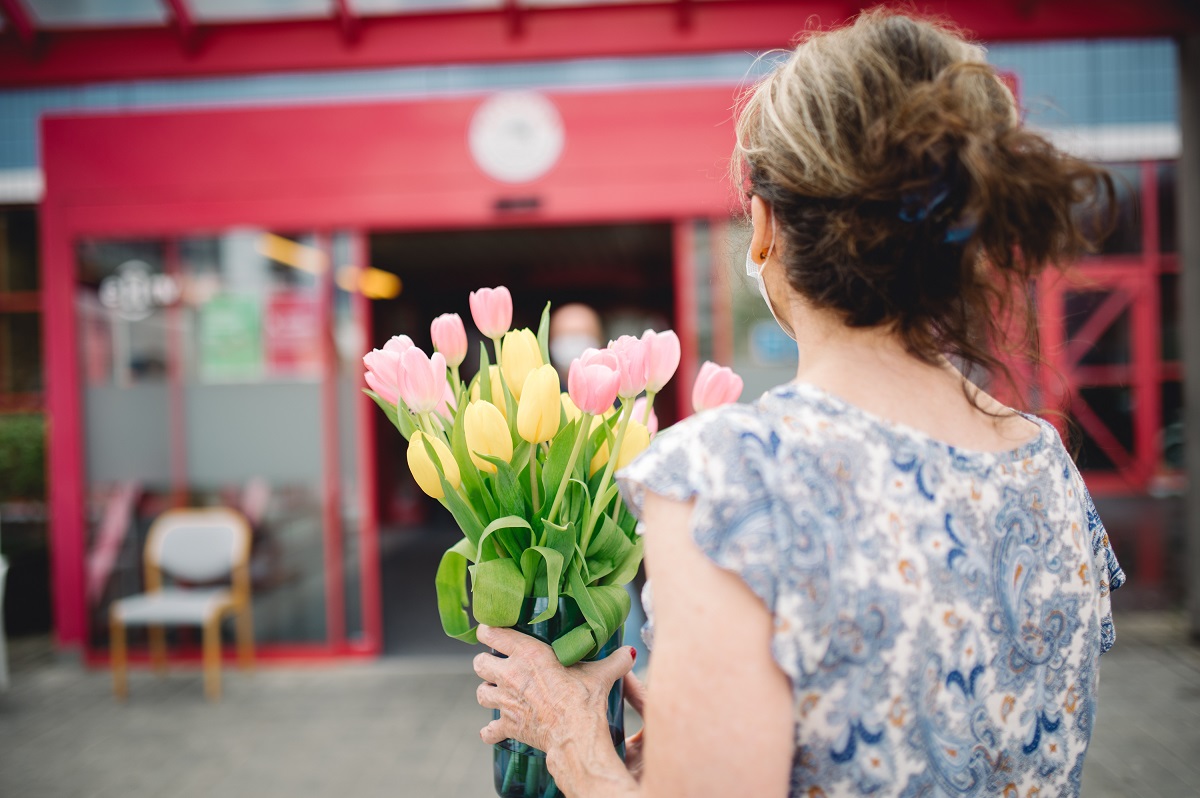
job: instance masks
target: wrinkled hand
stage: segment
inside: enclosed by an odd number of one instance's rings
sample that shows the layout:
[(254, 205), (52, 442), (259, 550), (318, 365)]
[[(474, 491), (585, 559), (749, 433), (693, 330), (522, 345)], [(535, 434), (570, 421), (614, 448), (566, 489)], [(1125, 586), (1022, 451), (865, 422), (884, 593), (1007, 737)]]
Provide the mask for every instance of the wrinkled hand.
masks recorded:
[(626, 738), (625, 764), (630, 774), (637, 781), (641, 781), (644, 760), (645, 710), (646, 687), (639, 678), (631, 672), (625, 676), (624, 691), (625, 699), (630, 705), (642, 718), (643, 728)]
[(485, 743), (492, 744), (511, 738), (548, 752), (569, 740), (577, 740), (601, 730), (608, 740), (607, 697), (614, 682), (630, 672), (636, 655), (631, 647), (622, 647), (601, 661), (580, 663), (564, 669), (551, 647), (534, 638), (511, 629), (494, 628), (481, 625), (478, 629), (478, 640), (508, 657), (504, 659), (485, 652), (474, 657), (474, 670), (484, 681), (477, 690), (477, 700), (482, 707), (500, 710), (500, 717), (481, 729), (480, 736)]

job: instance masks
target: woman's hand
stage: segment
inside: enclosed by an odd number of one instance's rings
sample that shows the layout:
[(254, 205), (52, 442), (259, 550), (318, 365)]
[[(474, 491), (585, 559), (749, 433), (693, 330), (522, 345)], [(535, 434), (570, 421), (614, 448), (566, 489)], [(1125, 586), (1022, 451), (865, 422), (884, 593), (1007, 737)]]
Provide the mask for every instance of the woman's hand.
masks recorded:
[(644, 764), (645, 706), (646, 687), (637, 676), (630, 672), (625, 677), (624, 689), (625, 699), (638, 714), (642, 718), (643, 728), (634, 734), (626, 738), (625, 764), (631, 776), (640, 783)]
[(478, 628), (478, 640), (508, 657), (506, 659), (483, 652), (474, 658), (474, 670), (484, 681), (477, 690), (477, 699), (483, 707), (500, 710), (500, 716), (482, 729), (480, 735), (485, 743), (492, 744), (511, 738), (543, 750), (550, 758), (565, 746), (591, 747), (599, 732), (611, 750), (611, 739), (607, 721), (607, 696), (614, 682), (630, 672), (636, 655), (632, 647), (622, 647), (603, 660), (576, 664), (569, 668), (562, 667), (551, 647), (534, 638), (511, 629), (482, 626)]

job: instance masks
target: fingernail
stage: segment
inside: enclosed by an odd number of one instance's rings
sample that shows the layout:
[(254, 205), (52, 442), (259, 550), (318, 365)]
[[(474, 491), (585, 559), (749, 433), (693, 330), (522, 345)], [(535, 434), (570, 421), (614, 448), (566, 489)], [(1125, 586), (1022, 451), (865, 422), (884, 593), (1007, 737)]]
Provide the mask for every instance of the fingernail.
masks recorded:
[(636, 661), (637, 656), (637, 652), (636, 648), (631, 648), (631, 656), (634, 661)]

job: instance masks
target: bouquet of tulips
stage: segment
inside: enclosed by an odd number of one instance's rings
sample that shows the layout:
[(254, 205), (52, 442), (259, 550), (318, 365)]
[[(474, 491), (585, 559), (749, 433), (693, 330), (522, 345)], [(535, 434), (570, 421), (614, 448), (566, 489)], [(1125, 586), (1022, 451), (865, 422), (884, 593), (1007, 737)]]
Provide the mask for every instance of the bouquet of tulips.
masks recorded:
[(501, 627), (516, 626), (526, 599), (545, 597), (545, 608), (530, 623), (542, 622), (557, 613), (562, 595), (573, 599), (584, 621), (551, 643), (564, 666), (597, 654), (622, 626), (631, 606), (625, 585), (636, 575), (644, 550), (632, 516), (619, 497), (612, 475), (648, 446), (655, 425), (653, 399), (673, 375), (680, 360), (680, 343), (675, 333), (647, 331), (642, 337), (623, 336), (602, 350), (588, 349), (569, 366), (567, 392), (560, 392), (559, 374), (548, 362), (548, 304), (536, 334), (529, 329), (511, 330), (512, 300), (506, 287), (480, 289), (470, 294), (471, 315), (480, 331), (494, 343), (494, 365), (485, 344), (481, 346), (479, 371), (468, 385), (458, 375), (467, 350), (466, 330), (457, 314), (443, 314), (432, 323), (433, 355), (427, 355), (403, 334), (365, 356), (367, 392), (408, 441), (407, 460), (418, 486), (450, 511), (465, 537), (444, 553), (435, 579), (439, 611), (446, 634), (473, 644), (477, 639), (466, 608), (478, 623)]

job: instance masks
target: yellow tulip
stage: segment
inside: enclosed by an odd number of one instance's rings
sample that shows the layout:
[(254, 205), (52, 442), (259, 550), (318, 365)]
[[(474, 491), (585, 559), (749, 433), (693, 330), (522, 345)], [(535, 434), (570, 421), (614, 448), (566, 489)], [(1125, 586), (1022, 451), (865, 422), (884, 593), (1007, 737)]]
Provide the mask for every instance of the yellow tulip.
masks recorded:
[(559, 380), (557, 372), (552, 365), (542, 365), (532, 370), (528, 375), (523, 386), (517, 414), (517, 429), (522, 438), (531, 443), (538, 443), (551, 440), (558, 431), (561, 411), (559, 395)]
[(509, 462), (513, 454), (512, 438), (506, 420), (497, 407), (490, 403), (482, 400), (469, 405), (464, 414), (466, 444), (473, 462), (480, 470), (490, 473), (496, 473), (496, 466), (477, 455), (484, 455), (497, 457)]
[(504, 378), (515, 399), (520, 399), (525, 380), (531, 371), (544, 364), (536, 336), (528, 329), (509, 331), (504, 336), (501, 347), (500, 364)]
[[(499, 366), (491, 365), (489, 369), (491, 384), (492, 403), (496, 405), (503, 416), (507, 419), (507, 405), (504, 398), (503, 387)], [(476, 380), (473, 384), (471, 390), (471, 403), (480, 401), (481, 397), (480, 381)]]
[(561, 398), (561, 405), (565, 414), (566, 422), (569, 423), (580, 418), (582, 414), (580, 410), (575, 404), (567, 392), (562, 392), (560, 396)]
[[(649, 431), (646, 426), (635, 420), (631, 419), (628, 424), (615, 465), (613, 470), (618, 470), (626, 466), (639, 454), (646, 449), (650, 441)], [(609, 458), (609, 446), (606, 440), (601, 442), (590, 464), (589, 475), (593, 475), (605, 466)], [(592, 431), (604, 420), (600, 417), (595, 417), (592, 423)]]
[(410, 439), (407, 454), (407, 460), (411, 471), (419, 487), (430, 496), (439, 499), (445, 497), (437, 466), (430, 457), (425, 445), (425, 440), (430, 443), (440, 462), (446, 481), (456, 490), (462, 481), (458, 466), (446, 444), (438, 438), (429, 436), (420, 431), (415, 431)]

